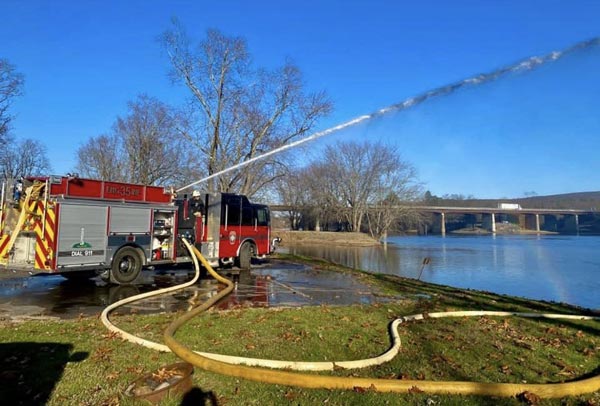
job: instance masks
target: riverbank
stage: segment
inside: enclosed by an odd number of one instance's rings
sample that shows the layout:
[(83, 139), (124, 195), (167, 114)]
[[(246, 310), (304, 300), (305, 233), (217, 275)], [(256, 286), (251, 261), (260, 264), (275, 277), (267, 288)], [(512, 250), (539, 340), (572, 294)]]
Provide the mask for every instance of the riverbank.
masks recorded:
[(306, 245), (321, 245), (326, 244), (330, 245), (353, 246), (375, 246), (381, 244), (377, 240), (364, 233), (344, 232), (310, 231), (273, 230), (273, 235), (282, 238), (281, 246)]
[[(213, 310), (195, 318), (177, 333), (178, 339), (195, 349), (248, 357), (300, 360), (338, 360), (367, 358), (380, 354), (389, 349), (388, 324), (395, 318), (412, 314), (454, 310), (495, 310), (577, 314), (584, 311), (572, 306), (531, 300), (470, 290), (458, 289), (390, 275), (374, 275), (337, 266), (324, 261), (281, 256), (281, 260), (304, 264), (307, 268), (329, 273), (353, 274), (381, 297), (381, 302), (369, 305), (331, 306), (327, 305), (292, 308), (247, 308), (242, 306), (224, 311)], [(375, 377), (396, 380), (468, 380), (488, 382), (541, 383), (569, 381), (597, 372), (600, 347), (600, 322), (575, 320), (563, 321), (484, 316), (475, 318), (431, 319), (402, 324), (399, 329), (402, 345), (399, 356), (379, 367), (350, 371), (338, 370), (328, 373), (337, 376)], [(178, 360), (174, 355), (158, 353), (123, 341), (107, 331), (96, 318), (83, 317), (75, 320), (4, 323), (0, 329), (0, 359), (2, 363), (0, 397), (14, 404), (82, 405), (127, 406), (135, 403), (121, 395), (134, 379)], [(361, 388), (351, 391), (298, 388), (258, 383), (211, 373), (196, 368), (192, 381), (197, 398), (165, 400), (161, 405), (200, 404), (210, 398), (218, 405), (277, 404), (379, 405), (386, 404), (421, 405), (425, 404), (474, 406), (484, 404), (505, 405), (592, 405), (600, 403), (600, 392), (557, 400), (540, 400), (532, 393), (516, 398), (491, 398), (479, 396), (435, 395), (421, 392), (418, 388), (407, 394), (389, 394)], [(178, 314), (139, 315), (133, 312), (114, 316), (115, 325), (150, 340), (162, 341), (162, 331)]]
[[(363, 247), (367, 247), (380, 245), (382, 243), (365, 233), (341, 232), (313, 231), (298, 231), (280, 230), (273, 230), (273, 235), (282, 238), (281, 247), (309, 245), (348, 246)], [(499, 224), (496, 225), (496, 232), (493, 233), (489, 230), (479, 227), (469, 227), (450, 231), (448, 234), (467, 235), (555, 235), (559, 234), (555, 232), (529, 230), (520, 228), (517, 224)], [(416, 235), (416, 233), (409, 233), (409, 235)]]

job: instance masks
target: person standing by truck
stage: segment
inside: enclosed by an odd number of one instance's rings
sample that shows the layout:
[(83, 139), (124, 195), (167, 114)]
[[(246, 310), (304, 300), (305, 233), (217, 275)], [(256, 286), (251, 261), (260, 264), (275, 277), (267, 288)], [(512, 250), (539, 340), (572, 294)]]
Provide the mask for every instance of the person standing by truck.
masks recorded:
[(22, 195), (23, 189), (23, 179), (19, 178), (15, 183), (13, 187), (13, 198), (15, 207), (19, 207), (19, 202)]
[(202, 216), (204, 212), (204, 202), (202, 201), (201, 194), (198, 190), (194, 190), (192, 194), (192, 199), (190, 200), (189, 209), (192, 214), (196, 217), (202, 217)]

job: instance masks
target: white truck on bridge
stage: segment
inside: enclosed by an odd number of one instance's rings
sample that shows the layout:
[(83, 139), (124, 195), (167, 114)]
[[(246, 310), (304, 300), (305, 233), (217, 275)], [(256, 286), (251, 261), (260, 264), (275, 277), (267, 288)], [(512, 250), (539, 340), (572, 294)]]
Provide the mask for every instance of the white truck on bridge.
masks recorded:
[(498, 203), (498, 207), (499, 209), (512, 210), (520, 210), (522, 209), (520, 205), (521, 204), (513, 203)]

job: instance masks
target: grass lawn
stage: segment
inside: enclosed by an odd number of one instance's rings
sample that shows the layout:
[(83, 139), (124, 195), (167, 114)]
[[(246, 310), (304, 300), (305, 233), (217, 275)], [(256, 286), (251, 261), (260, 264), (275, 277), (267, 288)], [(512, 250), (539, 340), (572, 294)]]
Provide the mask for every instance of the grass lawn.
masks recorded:
[[(481, 292), (461, 290), (383, 275), (369, 275), (357, 272), (357, 276), (388, 296), (380, 304), (347, 306), (323, 306), (275, 309), (239, 308), (226, 311), (209, 311), (194, 319), (178, 332), (177, 339), (198, 350), (251, 357), (296, 360), (348, 360), (377, 356), (389, 347), (388, 325), (395, 317), (417, 313), (453, 310), (504, 310), (580, 314), (582, 310), (558, 304), (538, 302)], [(543, 320), (512, 317), (474, 317), (469, 318), (431, 319), (402, 324), (400, 328), (402, 347), (400, 354), (387, 364), (362, 370), (338, 370), (327, 374), (395, 379), (458, 380), (541, 383), (565, 381), (600, 373), (600, 321)], [(173, 354), (161, 354), (123, 341), (107, 331), (97, 318), (82, 318), (77, 320), (21, 322), (17, 324), (5, 322), (0, 326), (0, 383), (0, 398), (5, 405), (132, 405), (137, 403), (120, 395), (133, 380), (141, 375), (178, 360)], [(321, 404), (330, 405), (510, 405), (528, 404), (551, 405), (600, 405), (600, 393), (557, 400), (527, 400), (465, 396), (433, 395), (424, 393), (396, 394), (377, 393), (367, 390), (346, 391), (305, 389), (252, 382), (206, 372), (196, 368), (193, 378), (197, 399), (206, 398), (206, 404), (231, 405)], [(155, 341), (161, 341), (163, 330), (176, 314), (146, 315), (127, 314), (111, 317), (119, 327)], [(315, 265), (333, 272), (355, 272), (320, 262)], [(199, 404), (175, 399), (167, 399), (162, 405)]]

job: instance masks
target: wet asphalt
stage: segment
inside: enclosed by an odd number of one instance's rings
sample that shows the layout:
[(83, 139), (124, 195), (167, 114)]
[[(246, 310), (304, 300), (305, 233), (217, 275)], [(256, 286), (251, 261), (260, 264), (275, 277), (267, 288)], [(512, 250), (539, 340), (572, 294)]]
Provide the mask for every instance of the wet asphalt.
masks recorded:
[[(194, 270), (173, 267), (156, 270), (144, 270), (134, 285), (110, 285), (97, 278), (80, 281), (70, 281), (58, 275), (46, 275), (32, 276), (27, 273), (0, 269), (0, 320), (17, 320), (43, 318), (55, 318), (66, 319), (99, 314), (107, 305), (133, 295), (183, 283), (193, 278)], [(362, 283), (350, 274), (319, 270), (306, 265), (273, 260), (255, 265), (250, 271), (234, 270), (225, 270), (221, 273), (235, 282), (235, 290), (216, 306), (221, 309), (240, 307), (277, 307), (288, 306), (368, 304), (381, 300), (372, 288)], [(135, 302), (116, 311), (123, 313), (158, 313), (190, 309), (215, 294), (222, 287), (213, 278), (202, 278), (192, 286), (176, 292)]]

